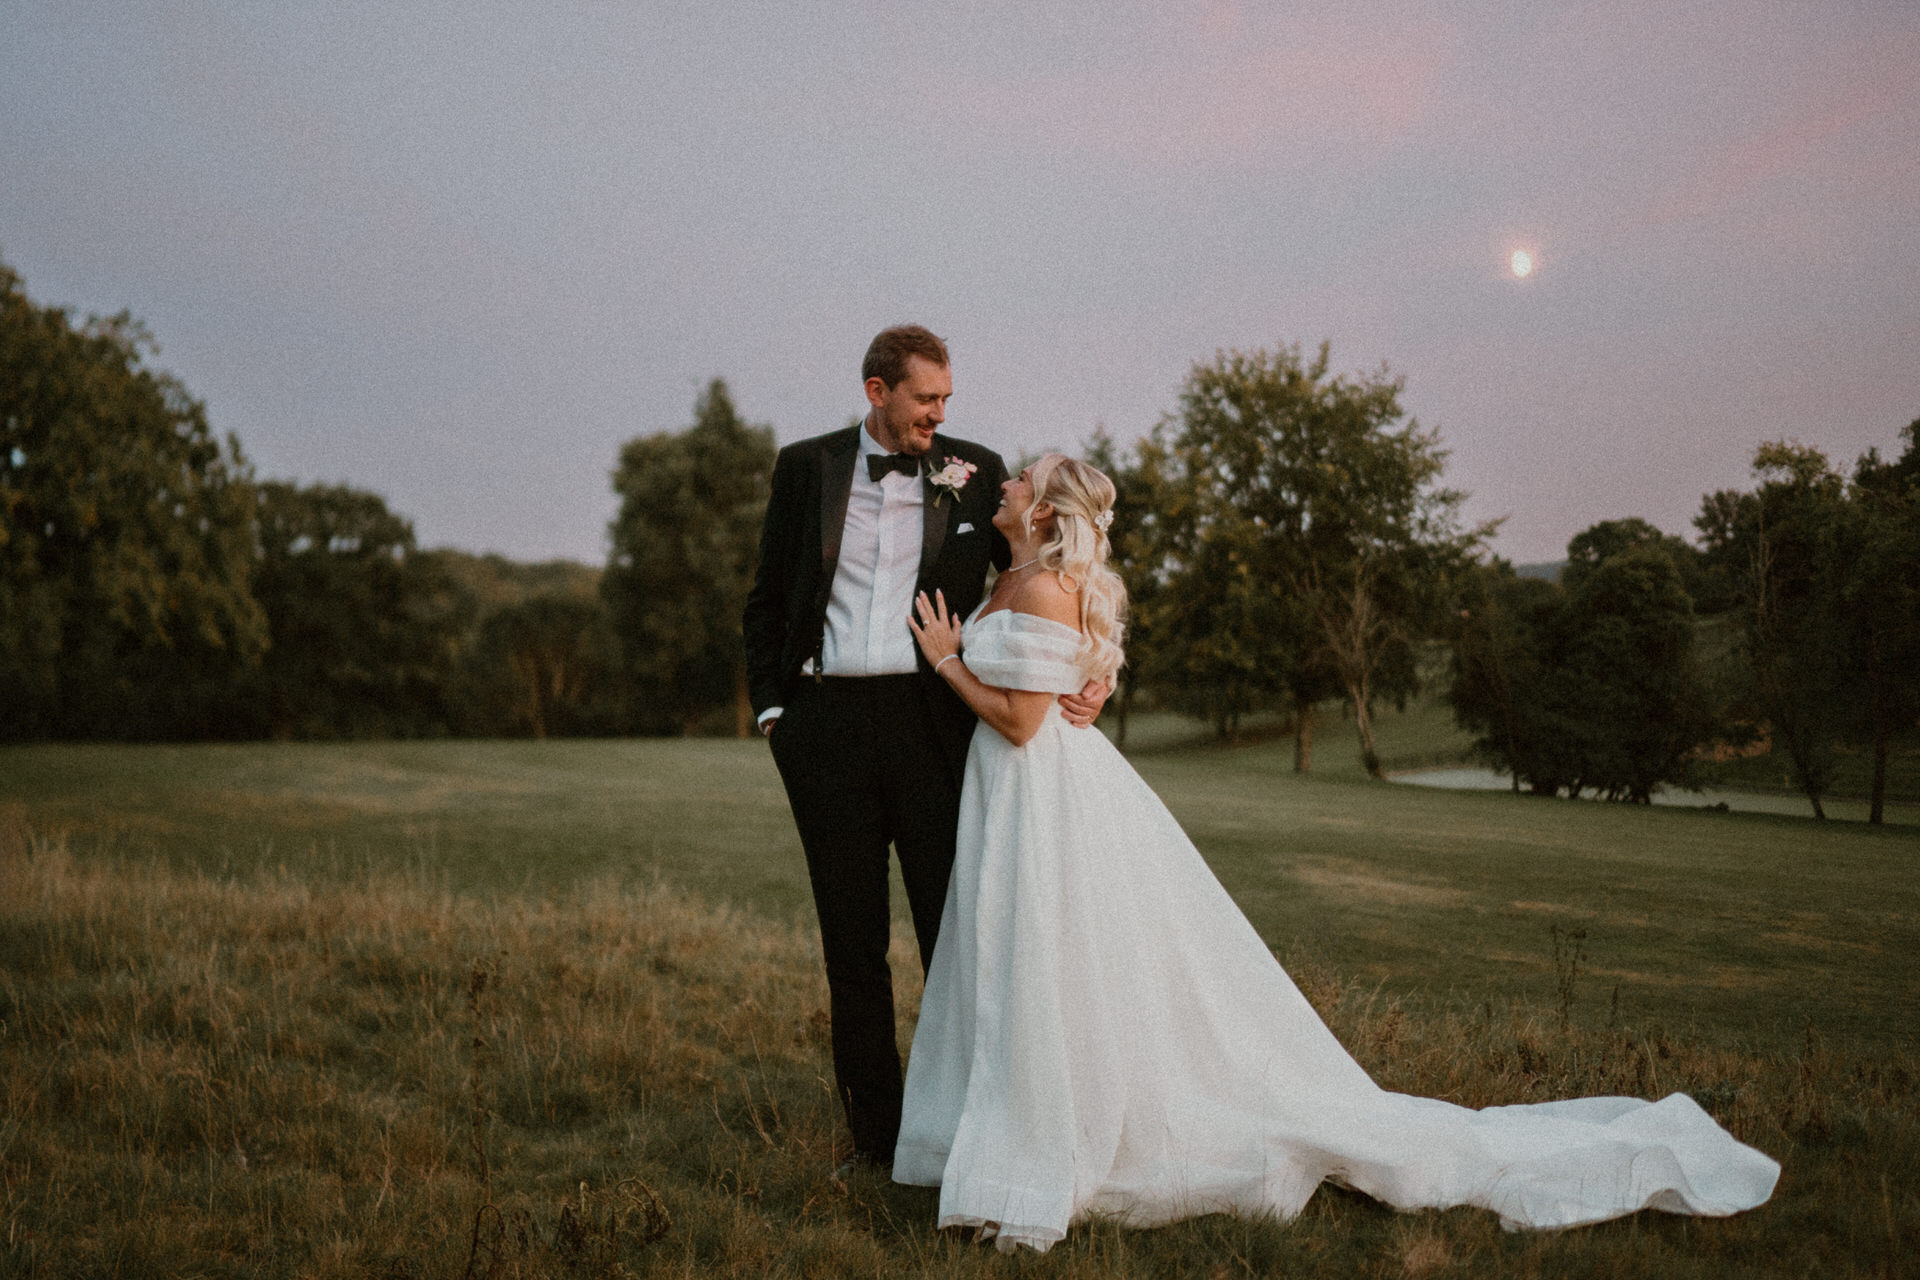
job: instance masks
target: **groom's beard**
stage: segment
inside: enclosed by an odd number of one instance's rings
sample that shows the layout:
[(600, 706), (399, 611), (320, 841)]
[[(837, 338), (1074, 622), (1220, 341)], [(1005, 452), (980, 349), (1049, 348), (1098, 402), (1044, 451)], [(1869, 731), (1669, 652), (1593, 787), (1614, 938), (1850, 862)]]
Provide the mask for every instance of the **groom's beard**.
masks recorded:
[(879, 424), (880, 443), (886, 446), (890, 451), (913, 456), (922, 456), (930, 451), (934, 435), (942, 425), (922, 417), (909, 418), (905, 422), (897, 423), (883, 416)]

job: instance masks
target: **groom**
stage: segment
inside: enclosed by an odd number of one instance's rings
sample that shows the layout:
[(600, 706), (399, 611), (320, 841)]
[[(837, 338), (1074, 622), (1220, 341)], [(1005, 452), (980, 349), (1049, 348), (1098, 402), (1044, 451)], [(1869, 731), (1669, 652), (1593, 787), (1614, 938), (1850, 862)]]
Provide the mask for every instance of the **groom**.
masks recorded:
[[(952, 387), (947, 348), (937, 336), (917, 325), (888, 328), (874, 338), (861, 367), (869, 410), (863, 423), (786, 446), (777, 457), (755, 578), (743, 616), (750, 698), (782, 777), (803, 846), (820, 925), (828, 979), (834, 1071), (859, 1162), (890, 1164), (900, 1121), (902, 1085), (889, 966), (889, 844), (899, 859), (924, 971), (931, 963), (954, 856), (962, 771), (976, 718), (920, 655), (907, 624), (916, 593), (942, 591), (950, 611), (965, 618), (981, 600), (988, 567), (1007, 568), (1010, 549), (991, 524), (1007, 469), (994, 451), (939, 433)], [(1070, 721), (1091, 724), (1108, 690), (1093, 684), (1060, 700)]]

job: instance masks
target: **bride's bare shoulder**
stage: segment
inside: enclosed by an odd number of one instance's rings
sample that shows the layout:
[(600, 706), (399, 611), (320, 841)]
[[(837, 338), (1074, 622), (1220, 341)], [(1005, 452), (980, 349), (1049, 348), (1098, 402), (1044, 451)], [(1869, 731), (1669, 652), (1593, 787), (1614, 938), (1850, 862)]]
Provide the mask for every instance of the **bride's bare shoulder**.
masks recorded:
[(1012, 606), (1022, 612), (1042, 617), (1079, 630), (1080, 626), (1080, 601), (1077, 584), (1054, 573), (1040, 572), (1021, 584)]

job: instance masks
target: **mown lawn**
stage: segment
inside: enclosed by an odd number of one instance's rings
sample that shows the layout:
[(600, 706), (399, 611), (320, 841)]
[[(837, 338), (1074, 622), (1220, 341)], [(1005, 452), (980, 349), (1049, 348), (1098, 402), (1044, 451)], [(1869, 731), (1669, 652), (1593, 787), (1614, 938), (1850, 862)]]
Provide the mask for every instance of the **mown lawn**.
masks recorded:
[[(1576, 1016), (1605, 1018), (1618, 987), (1619, 1016), (1714, 1039), (1780, 1047), (1812, 1029), (1868, 1045), (1913, 1036), (1920, 1004), (1920, 830), (1750, 814), (1655, 809), (1383, 785), (1362, 778), (1347, 729), (1336, 720), (1321, 729), (1313, 774), (1294, 776), (1286, 738), (1244, 746), (1178, 745), (1192, 730), (1161, 719), (1136, 727), (1136, 765), (1166, 800), (1265, 938), (1285, 957), (1325, 963), (1427, 1007), (1469, 1007), (1491, 996), (1559, 1000), (1550, 928), (1584, 929), (1582, 971), (1573, 988)], [(805, 871), (776, 772), (758, 741), (699, 740), (49, 747), (0, 750), (0, 809), (40, 830), (65, 832), (75, 853), (161, 857), (171, 866), (233, 874), (284, 867), (301, 878), (404, 874), (463, 893), (544, 895), (603, 880), (642, 885), (659, 881), (781, 924), (811, 924)], [(1421, 710), (1382, 726), (1387, 760), (1445, 751), (1449, 729)]]
[[(1689, 1092), (1787, 1167), (1773, 1203), (1725, 1223), (1647, 1216), (1559, 1236), (1505, 1236), (1485, 1214), (1399, 1215), (1327, 1189), (1294, 1224), (1212, 1218), (1149, 1233), (1085, 1226), (1044, 1259), (999, 1256), (930, 1232), (931, 1197), (869, 1177), (830, 1181), (840, 1126), (826, 1085), (825, 997), (797, 843), (762, 744), (718, 741), (29, 748), (0, 753), (0, 1275), (1312, 1275), (1903, 1275), (1920, 1251), (1920, 863), (1920, 834), (1803, 819), (1579, 804), (1366, 783), (1337, 724), (1323, 729), (1314, 776), (1293, 776), (1288, 742), (1194, 746), (1177, 724), (1142, 722), (1136, 760), (1348, 1046), (1388, 1086), (1480, 1105), (1593, 1092)], [(1447, 750), (1445, 729), (1414, 714), (1387, 728), (1388, 759)], [(918, 1005), (902, 915), (895, 948), (903, 1009)]]

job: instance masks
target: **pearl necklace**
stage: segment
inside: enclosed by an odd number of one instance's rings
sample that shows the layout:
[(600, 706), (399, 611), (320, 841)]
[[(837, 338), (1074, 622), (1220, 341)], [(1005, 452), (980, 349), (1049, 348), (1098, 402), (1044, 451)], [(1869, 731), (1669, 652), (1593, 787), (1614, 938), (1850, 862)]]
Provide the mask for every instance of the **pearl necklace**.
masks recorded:
[(1004, 571), (1005, 574), (1010, 574), (1024, 569), (1038, 562), (1039, 557), (1037, 556), (1029, 560)]

